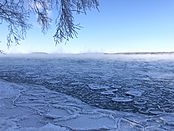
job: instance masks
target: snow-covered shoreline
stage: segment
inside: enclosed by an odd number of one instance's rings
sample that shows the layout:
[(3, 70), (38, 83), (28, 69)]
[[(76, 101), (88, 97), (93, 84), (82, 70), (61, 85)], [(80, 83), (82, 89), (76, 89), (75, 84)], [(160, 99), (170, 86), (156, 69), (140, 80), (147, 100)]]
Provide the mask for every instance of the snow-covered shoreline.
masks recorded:
[(57, 130), (55, 131), (74, 130), (85, 130), (96, 129), (100, 130), (101, 129), (106, 130), (111, 129), (115, 129), (116, 120), (115, 120), (110, 116), (104, 116), (104, 114), (97, 110), (93, 109), (80, 101), (65, 95), (56, 92), (50, 91), (41, 86), (21, 85), (0, 80), (0, 95), (1, 93), (0, 100), (0, 130), (5, 131), (3, 130), (11, 131), (15, 130), (17, 131), (21, 130), (22, 131), (36, 131), (34, 130), (41, 131), (50, 131)]
[[(6, 81), (0, 80), (0, 131), (66, 131), (77, 130), (81, 131), (100, 130), (124, 131), (137, 130), (141, 131), (146, 130), (150, 131), (155, 130), (167, 130), (167, 127), (172, 130), (173, 130), (172, 126), (174, 123), (173, 119), (174, 115), (168, 114), (162, 115), (155, 117), (151, 117), (139, 114), (128, 113), (116, 111), (112, 111), (95, 108), (87, 105), (79, 100), (63, 94), (57, 92), (51, 91), (41, 86), (32, 85), (28, 85), (11, 83)], [(166, 123), (166, 128), (160, 128), (165, 125)]]

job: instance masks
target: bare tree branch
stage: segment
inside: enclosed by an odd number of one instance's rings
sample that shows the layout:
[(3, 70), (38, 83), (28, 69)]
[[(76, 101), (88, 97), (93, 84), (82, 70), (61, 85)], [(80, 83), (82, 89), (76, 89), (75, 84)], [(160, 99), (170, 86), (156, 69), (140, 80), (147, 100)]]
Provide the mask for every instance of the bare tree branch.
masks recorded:
[(24, 39), (25, 34), (27, 29), (28, 29), (29, 25), (27, 22), (28, 16), (29, 18), (29, 13), (27, 11), (24, 7), (24, 2), (21, 0), (1, 0), (0, 5), (0, 17), (1, 23), (6, 22), (8, 25), (9, 35), (8, 33), (7, 40), (7, 46), (9, 46), (14, 42), (18, 44), (20, 40)]
[[(45, 32), (48, 28), (52, 22), (54, 20), (56, 23), (56, 31), (53, 37), (56, 43), (56, 44), (61, 42), (65, 40), (67, 41), (71, 38), (77, 37), (77, 32), (80, 28), (80, 26), (74, 23), (74, 13), (86, 13), (86, 11), (91, 9), (94, 8), (98, 9), (99, 4), (97, 0), (1, 0), (0, 3), (0, 24), (8, 23), (8, 30), (9, 32), (7, 36), (7, 44), (8, 48), (12, 43), (20, 44), (18, 43), (25, 38), (26, 32), (31, 26), (31, 22), (29, 22), (32, 13), (34, 12), (37, 16), (37, 21), (41, 26), (43, 31)], [(56, 19), (50, 18), (49, 13), (49, 12), (53, 12), (57, 15)]]

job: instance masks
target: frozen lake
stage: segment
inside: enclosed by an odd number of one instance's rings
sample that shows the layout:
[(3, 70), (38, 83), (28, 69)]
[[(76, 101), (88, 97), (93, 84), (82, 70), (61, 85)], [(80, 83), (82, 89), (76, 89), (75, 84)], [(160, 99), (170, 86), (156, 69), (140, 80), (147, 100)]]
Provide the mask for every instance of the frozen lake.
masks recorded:
[[(27, 56), (23, 57), (19, 56), (14, 57), (10, 56), (10, 57), (5, 56), (0, 58), (0, 79), (19, 84), (29, 84), (43, 86), (48, 89), (58, 92), (79, 100), (92, 107), (113, 111), (117, 111), (136, 114), (137, 115), (143, 115), (152, 118), (156, 118), (165, 115), (166, 120), (162, 119), (162, 124), (158, 124), (159, 129), (173, 129), (174, 127), (174, 59), (173, 55), (109, 55), (87, 55), (74, 55), (70, 56), (66, 55), (58, 56), (49, 55), (37, 56)], [(171, 124), (169, 124), (165, 125), (169, 120)]]

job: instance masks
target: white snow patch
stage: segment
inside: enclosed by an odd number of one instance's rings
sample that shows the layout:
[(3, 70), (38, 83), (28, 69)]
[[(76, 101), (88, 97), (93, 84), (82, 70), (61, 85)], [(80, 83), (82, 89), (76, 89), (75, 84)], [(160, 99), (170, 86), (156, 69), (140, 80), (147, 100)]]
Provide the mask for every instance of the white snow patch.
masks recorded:
[(101, 92), (101, 94), (106, 95), (114, 95), (116, 93), (113, 93), (119, 90), (117, 89), (112, 89), (114, 90), (109, 90)]
[(112, 101), (119, 102), (129, 102), (133, 101), (133, 99), (124, 97), (116, 97), (112, 98)]

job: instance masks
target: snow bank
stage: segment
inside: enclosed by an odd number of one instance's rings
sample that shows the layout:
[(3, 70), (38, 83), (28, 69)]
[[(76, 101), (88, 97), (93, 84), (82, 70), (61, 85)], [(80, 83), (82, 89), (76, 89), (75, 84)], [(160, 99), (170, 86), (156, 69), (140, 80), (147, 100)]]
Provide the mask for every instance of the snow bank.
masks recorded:
[[(126, 131), (159, 130), (174, 130), (173, 123), (174, 125), (174, 116), (171, 114), (162, 114), (155, 116), (148, 116), (140, 114), (115, 111), (100, 109), (89, 106), (79, 100), (63, 94), (57, 92), (51, 91), (41, 86), (31, 85), (21, 85), (0, 80), (0, 94), (1, 92), (0, 101), (0, 131), (64, 131), (81, 130), (81, 131), (90, 130), (103, 131), (107, 130), (116, 131)], [(134, 92), (130, 94), (138, 94)], [(119, 99), (113, 99), (117, 101)], [(120, 99), (124, 102), (125, 100)]]
[(66, 95), (45, 89), (44, 87), (33, 85), (21, 85), (4, 81), (0, 81), (0, 90), (1, 94), (0, 105), (0, 131), (14, 131), (55, 131), (79, 130), (110, 129), (115, 129), (116, 120), (108, 115), (98, 112), (95, 108), (91, 108), (91, 107), (78, 100)]

